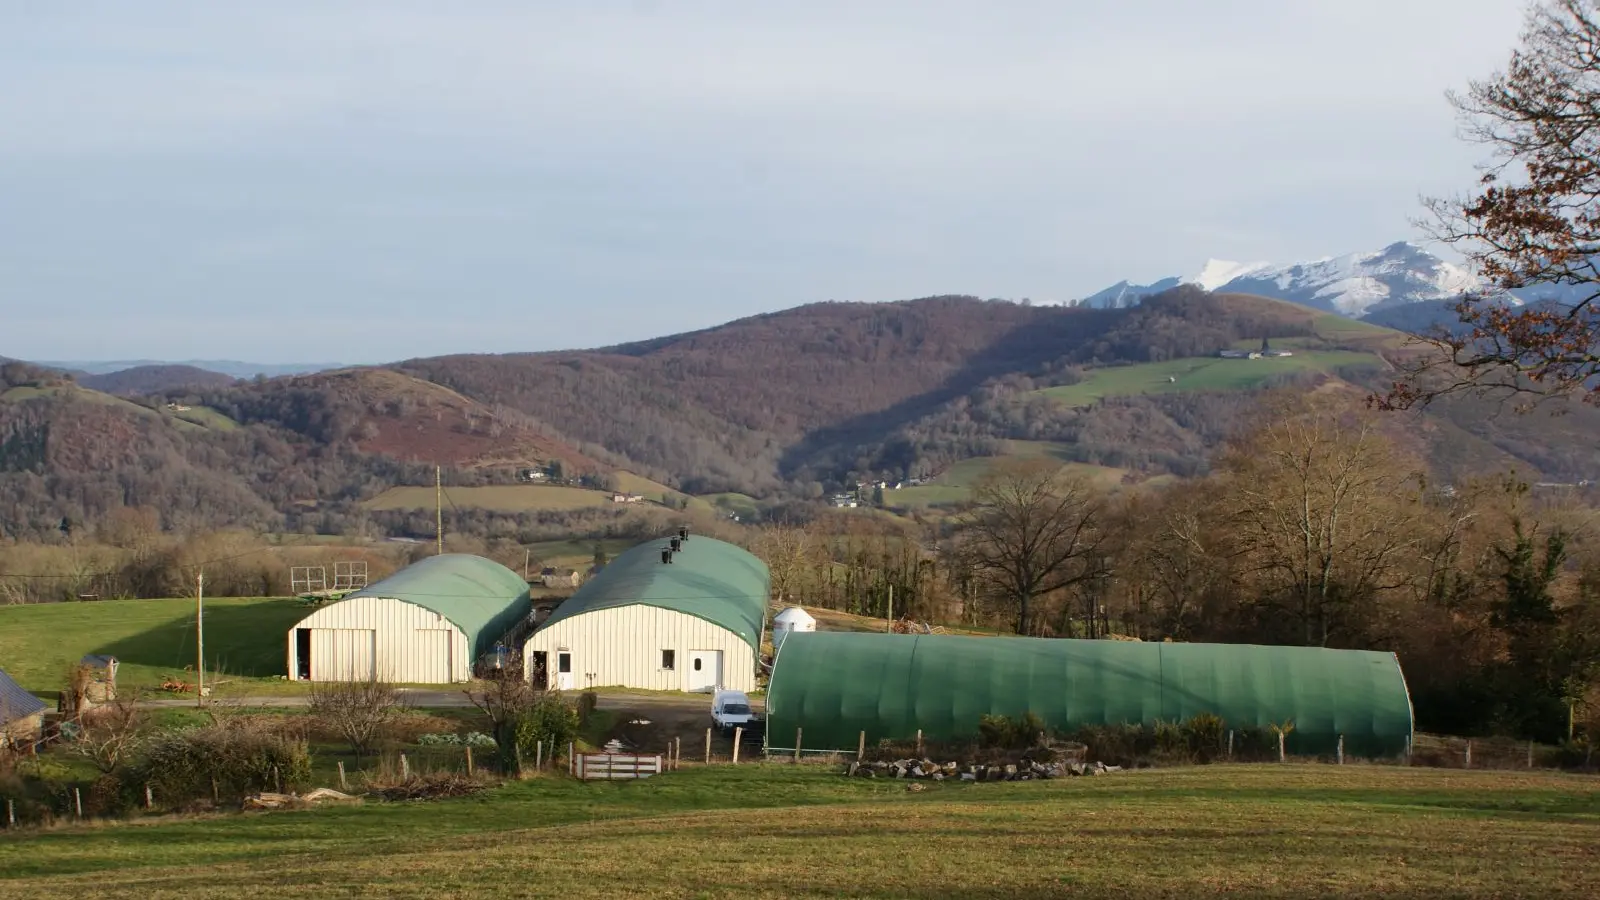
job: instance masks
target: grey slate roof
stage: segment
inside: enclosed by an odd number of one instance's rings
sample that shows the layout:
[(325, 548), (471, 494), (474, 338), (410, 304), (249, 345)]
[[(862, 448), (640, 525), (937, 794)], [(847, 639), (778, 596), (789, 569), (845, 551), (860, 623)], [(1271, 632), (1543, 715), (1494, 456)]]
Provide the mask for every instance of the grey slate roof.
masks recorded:
[(12, 722), (32, 715), (48, 708), (48, 704), (23, 689), (2, 670), (0, 670), (0, 724)]

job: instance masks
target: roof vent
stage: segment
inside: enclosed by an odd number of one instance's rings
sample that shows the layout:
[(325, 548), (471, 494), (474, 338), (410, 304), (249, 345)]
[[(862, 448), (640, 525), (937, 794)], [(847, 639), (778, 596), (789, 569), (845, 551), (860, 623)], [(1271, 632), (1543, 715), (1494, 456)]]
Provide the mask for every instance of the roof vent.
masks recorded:
[(664, 564), (671, 564), (672, 560), (672, 551), (668, 548), (663, 548), (661, 551), (661, 559)]
[(688, 529), (685, 525), (679, 528), (678, 533), (680, 540), (686, 542), (688, 538)]
[(678, 537), (673, 537), (670, 542), (670, 547), (672, 552), (677, 552), (681, 550), (681, 539)]

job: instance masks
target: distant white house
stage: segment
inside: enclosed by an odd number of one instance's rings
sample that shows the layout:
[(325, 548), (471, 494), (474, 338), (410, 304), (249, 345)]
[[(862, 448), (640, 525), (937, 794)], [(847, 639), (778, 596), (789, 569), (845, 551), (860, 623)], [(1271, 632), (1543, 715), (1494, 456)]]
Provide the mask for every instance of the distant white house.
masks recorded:
[(644, 499), (642, 495), (635, 493), (612, 493), (611, 502), (616, 503), (636, 503), (640, 502)]

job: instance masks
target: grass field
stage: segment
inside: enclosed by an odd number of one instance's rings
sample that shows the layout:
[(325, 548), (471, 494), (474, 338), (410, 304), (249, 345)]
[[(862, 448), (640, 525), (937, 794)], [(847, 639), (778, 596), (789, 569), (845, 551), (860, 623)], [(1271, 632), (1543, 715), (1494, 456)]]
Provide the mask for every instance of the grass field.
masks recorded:
[[(182, 671), (196, 663), (195, 604), (191, 599), (158, 600), (116, 600), (0, 607), (0, 666), (26, 689), (53, 699), (64, 682), (68, 667), (88, 653), (108, 653), (120, 659), (119, 685), (156, 687), (167, 674), (192, 682), (193, 676)], [(287, 630), (311, 610), (297, 600), (222, 598), (205, 601), (205, 643), (207, 672), (220, 669), (228, 675), (272, 680), (284, 674)]]
[(533, 558), (548, 566), (576, 568), (585, 571), (592, 563), (595, 543), (599, 543), (609, 560), (638, 543), (630, 539), (606, 539), (598, 541), (573, 540), (540, 542), (528, 545)]
[(222, 413), (208, 407), (193, 407), (180, 412), (170, 412), (166, 414), (177, 420), (200, 426), (209, 430), (224, 431), (236, 430), (239, 426), (236, 421)]
[(1120, 483), (1127, 470), (1067, 462), (1067, 445), (1052, 442), (1032, 441), (1007, 441), (1004, 455), (970, 458), (953, 464), (930, 483), (885, 491), (884, 500), (886, 508), (908, 510), (963, 503), (969, 498), (972, 487), (1000, 461), (1008, 459), (1027, 459), (1048, 458), (1064, 462), (1068, 471), (1086, 475), (1107, 488)]
[(1178, 392), (1243, 390), (1258, 387), (1275, 376), (1306, 372), (1330, 373), (1337, 368), (1348, 366), (1380, 367), (1383, 363), (1372, 354), (1349, 351), (1296, 352), (1295, 356), (1257, 359), (1225, 359), (1217, 357), (1186, 358), (1161, 362), (1090, 369), (1080, 383), (1043, 389), (1039, 393), (1072, 406), (1085, 406), (1105, 397)]
[[(563, 486), (535, 485), (498, 485), (447, 488), (447, 509), (452, 503), (458, 507), (484, 509), (509, 513), (570, 510), (612, 506), (611, 492)], [(365, 502), (364, 506), (371, 510), (433, 509), (436, 502), (435, 488), (431, 486), (400, 486), (390, 488)]]
[(395, 804), (27, 833), (0, 842), (0, 897), (81, 896), (113, 897), (364, 896), (463, 898), (505, 894), (570, 898), (673, 897), (1183, 897), (1221, 893), (1279, 897), (1592, 897), (1600, 894), (1600, 782), (1593, 778), (1366, 766), (1217, 766), (1018, 784), (933, 784), (913, 794), (899, 781), (842, 778), (819, 767), (773, 764), (686, 770), (631, 784), (580, 784), (561, 778), (536, 778), (469, 800)]

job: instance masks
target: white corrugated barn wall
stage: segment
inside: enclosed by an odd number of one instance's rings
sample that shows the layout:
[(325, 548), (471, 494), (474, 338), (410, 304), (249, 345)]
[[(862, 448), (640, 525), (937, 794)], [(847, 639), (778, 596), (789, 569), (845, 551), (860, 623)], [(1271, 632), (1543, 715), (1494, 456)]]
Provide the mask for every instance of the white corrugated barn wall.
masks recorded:
[(414, 604), (390, 598), (355, 597), (330, 604), (301, 620), (288, 632), (288, 672), (291, 680), (301, 679), (299, 659), (300, 630), (309, 630), (310, 681), (363, 680), (372, 679), (405, 683), (448, 683), (470, 681), (472, 657), (466, 634), (442, 615)]
[[(754, 655), (750, 645), (734, 633), (699, 617), (647, 605), (638, 604), (588, 612), (561, 620), (534, 633), (524, 645), (525, 658), (544, 651), (549, 688), (557, 688), (557, 653), (571, 652), (572, 689), (619, 686), (653, 690), (685, 690), (690, 683), (692, 651), (721, 651), (721, 686), (750, 692), (756, 688)], [(663, 669), (663, 650), (674, 651), (674, 669)]]

